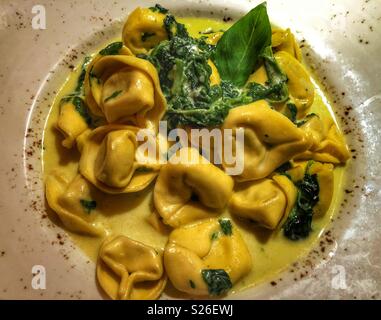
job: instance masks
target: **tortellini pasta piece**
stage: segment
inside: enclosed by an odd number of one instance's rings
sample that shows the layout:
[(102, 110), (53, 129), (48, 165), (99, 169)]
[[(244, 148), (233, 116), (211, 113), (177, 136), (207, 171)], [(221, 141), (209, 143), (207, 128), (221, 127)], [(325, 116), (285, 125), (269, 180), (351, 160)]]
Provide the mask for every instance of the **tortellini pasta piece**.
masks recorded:
[(278, 51), (284, 51), (288, 53), (294, 57), (299, 61), (301, 62), (302, 60), (302, 54), (299, 46), (295, 39), (295, 37), (290, 30), (290, 29), (283, 30), (279, 28), (272, 28), (272, 47), (276, 49)]
[[(233, 186), (233, 180), (220, 169), (209, 162), (199, 154), (195, 148), (183, 148), (178, 151), (161, 169), (154, 188), (154, 205), (159, 215), (163, 218), (163, 222), (173, 227), (177, 227), (198, 219), (207, 218), (220, 212), (227, 204), (232, 194)], [(178, 156), (180, 160), (177, 164), (172, 161), (174, 156)]]
[[(225, 120), (222, 127), (224, 129), (233, 129), (233, 149), (237, 142), (238, 148), (243, 149), (243, 172), (235, 177), (240, 182), (261, 179), (266, 177), (282, 164), (290, 160), (297, 155), (305, 151), (310, 147), (311, 143), (309, 135), (302, 130), (298, 128), (285, 116), (274, 110), (273, 111), (263, 99), (253, 103), (232, 109)], [(235, 130), (239, 128), (244, 128), (244, 141), (235, 140)], [(223, 165), (226, 169), (228, 166), (223, 160)]]
[[(250, 271), (252, 264), (251, 256), (245, 243), (236, 227), (227, 219), (204, 219), (181, 227), (173, 231), (170, 235), (164, 251), (164, 265), (169, 279), (177, 290), (194, 295), (215, 295), (222, 294)], [(224, 287), (225, 291), (213, 291), (213, 272), (220, 269), (228, 275)], [(205, 273), (211, 273), (207, 280)]]
[(130, 300), (140, 300), (157, 299), (162, 292), (166, 284), (167, 278), (163, 268), (162, 256), (152, 247), (131, 239), (125, 236), (116, 236), (105, 240), (100, 249), (97, 264), (97, 278), (100, 285), (111, 299)]
[(154, 66), (148, 61), (133, 56), (125, 55), (113, 55), (100, 57), (89, 69), (88, 83), (85, 87), (86, 100), (92, 112), (104, 116), (108, 123), (128, 123), (133, 124), (139, 127), (152, 129), (157, 131), (159, 122), (166, 110), (166, 101), (162, 93), (157, 72)]
[[(87, 67), (84, 82), (85, 102), (92, 114), (98, 117), (104, 117), (104, 114), (98, 103), (94, 98), (91, 92), (94, 75), (93, 76), (92, 71), (94, 64), (98, 62), (101, 58), (105, 56), (105, 54), (98, 53), (93, 57), (91, 61)], [(126, 47), (122, 45), (119, 50), (116, 50), (117, 55), (133, 56), (131, 50)], [(113, 45), (117, 44), (115, 43), (109, 45), (109, 46)]]
[(326, 162), (336, 164), (344, 164), (349, 159), (350, 155), (348, 148), (336, 125), (331, 118), (328, 117), (321, 119), (316, 115), (312, 115), (308, 117), (306, 122), (300, 128), (311, 135), (313, 138), (313, 143), (309, 150), (295, 157), (295, 159), (301, 159), (306, 160), (311, 159), (322, 162)]
[(284, 51), (279, 51), (274, 54), (274, 56), (277, 62), (282, 71), (287, 75), (288, 79), (287, 83), (291, 99), (294, 103), (297, 109), (299, 118), (303, 116), (312, 104), (314, 100), (315, 91), (314, 86), (307, 71), (303, 65), (295, 58), (288, 53)]
[(297, 193), (297, 189), (291, 180), (282, 175), (275, 175), (271, 178), (266, 178), (262, 180), (247, 182), (239, 186), (237, 191), (233, 195), (229, 204), (229, 210), (235, 215), (252, 220), (269, 229), (274, 230), (284, 218), (288, 216), (296, 201)]
[(155, 159), (148, 163), (141, 163), (137, 157), (137, 149), (139, 145), (136, 136), (138, 128), (130, 126), (120, 125), (108, 125), (99, 127), (83, 138), (81, 145), (82, 149), (79, 167), (81, 174), (99, 189), (107, 193), (113, 194), (134, 192), (142, 190), (150, 184), (157, 175), (160, 165), (155, 162)]
[(62, 172), (56, 170), (49, 174), (46, 179), (46, 195), (47, 201), (51, 209), (55, 211), (62, 223), (71, 231), (92, 236), (99, 236), (103, 235), (105, 231), (102, 225), (96, 222), (96, 202), (93, 198), (94, 191), (91, 185), (79, 173), (74, 179), (70, 179), (67, 175)]
[[(75, 97), (71, 99), (63, 100), (60, 106), (59, 114), (58, 119), (56, 125), (57, 129), (63, 134), (65, 138), (62, 142), (63, 146), (68, 149), (72, 148), (78, 136), (88, 129), (88, 125), (85, 119), (79, 112), (76, 107), (74, 102), (78, 103), (82, 103), (82, 101), (79, 97)], [(77, 99), (76, 101), (73, 99)]]
[(312, 163), (302, 162), (296, 163), (295, 167), (286, 171), (287, 173), (292, 179), (295, 182), (302, 180), (306, 170), (308, 170), (308, 173), (312, 175), (316, 174), (319, 186), (319, 200), (317, 204), (313, 207), (314, 216), (318, 217), (324, 215), (328, 210), (330, 206), (333, 196), (334, 188), (334, 172), (333, 174), (334, 166), (329, 163), (322, 163), (314, 161)]
[(212, 72), (210, 78), (210, 84), (211, 86), (215, 85), (219, 85), (221, 83), (221, 79), (218, 71), (214, 63), (209, 59), (208, 62), (208, 64), (211, 68)]
[(138, 7), (129, 16), (124, 26), (122, 33), (123, 43), (135, 54), (147, 54), (148, 51), (167, 38), (167, 33), (164, 27), (164, 20), (166, 15), (157, 11), (154, 11), (149, 8), (142, 8)]
[(248, 82), (254, 82), (263, 85), (265, 85), (268, 80), (267, 72), (265, 66), (263, 65), (261, 65), (256, 71), (249, 76)]

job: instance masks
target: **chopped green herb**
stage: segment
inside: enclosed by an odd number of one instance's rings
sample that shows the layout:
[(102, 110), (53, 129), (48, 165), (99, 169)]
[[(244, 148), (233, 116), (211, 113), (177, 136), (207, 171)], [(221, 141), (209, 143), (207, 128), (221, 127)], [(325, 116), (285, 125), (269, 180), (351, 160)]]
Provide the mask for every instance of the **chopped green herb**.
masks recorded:
[(104, 56), (109, 55), (118, 55), (120, 50), (123, 47), (123, 43), (121, 42), (115, 42), (110, 44), (100, 51), (99, 54)]
[(81, 72), (78, 78), (76, 87), (74, 91), (75, 93), (80, 94), (81, 94), (83, 90), (83, 86), (87, 68), (89, 64), (91, 61), (91, 57), (87, 56), (84, 59), (84, 61), (81, 67)]
[(145, 42), (150, 38), (156, 35), (156, 33), (147, 32), (143, 32), (141, 38), (142, 41)]
[(113, 92), (110, 96), (105, 99), (104, 102), (106, 102), (117, 97), (118, 96), (123, 92), (123, 90), (120, 90)]
[(203, 280), (204, 280), (208, 287), (208, 291), (210, 295), (220, 295), (225, 294), (228, 290), (232, 288), (232, 283), (230, 278), (228, 274), (225, 270), (221, 269), (205, 269), (201, 271)]
[(89, 113), (86, 105), (82, 97), (75, 95), (77, 93), (73, 93), (71, 94), (66, 96), (61, 99), (60, 104), (61, 105), (65, 103), (71, 102), (74, 106), (76, 111), (83, 117), (88, 125), (91, 126), (93, 125), (93, 120)]
[(213, 232), (211, 235), (211, 239), (212, 241), (217, 240), (219, 236), (219, 232)]
[(145, 173), (152, 172), (153, 170), (153, 168), (146, 167), (142, 166), (143, 167), (139, 167), (134, 171), (136, 172)]
[(90, 214), (92, 210), (94, 210), (96, 208), (97, 204), (95, 200), (92, 200), (80, 199), (80, 202), (86, 213)]
[(150, 7), (149, 9), (154, 12), (159, 12), (163, 14), (164, 14), (168, 13), (168, 9), (167, 9), (163, 7), (159, 4), (157, 4), (153, 7)]
[(297, 182), (296, 185), (298, 189), (298, 194), (296, 204), (287, 219), (283, 227), (284, 235), (291, 240), (298, 240), (306, 237), (310, 234), (314, 206), (319, 202), (319, 192), (320, 190), (318, 180), (316, 174), (311, 175), (308, 170), (312, 162), (309, 162), (304, 176), (302, 180)]
[(189, 280), (190, 287), (193, 289), (197, 288), (196, 287), (195, 283), (191, 280)]
[(288, 114), (286, 116), (294, 123), (296, 123), (297, 115), (297, 110), (296, 105), (290, 102), (289, 101), (286, 105), (286, 106), (288, 110)]
[(296, 122), (297, 127), (300, 127), (306, 123), (310, 118), (315, 117), (313, 116), (319, 117), (318, 115), (314, 113), (311, 113), (307, 115), (303, 120), (297, 121)]
[(272, 51), (272, 47), (268, 46), (262, 51), (261, 56), (264, 60), (264, 64), (268, 78), (269, 79), (267, 83), (268, 87), (270, 91), (266, 99), (270, 102), (277, 103), (283, 103), (289, 99), (289, 95), (287, 83), (288, 79), (287, 77), (281, 69), (275, 59)]
[(219, 219), (218, 221), (220, 225), (221, 229), (224, 234), (225, 235), (229, 236), (232, 235), (232, 225), (230, 220), (228, 219)]

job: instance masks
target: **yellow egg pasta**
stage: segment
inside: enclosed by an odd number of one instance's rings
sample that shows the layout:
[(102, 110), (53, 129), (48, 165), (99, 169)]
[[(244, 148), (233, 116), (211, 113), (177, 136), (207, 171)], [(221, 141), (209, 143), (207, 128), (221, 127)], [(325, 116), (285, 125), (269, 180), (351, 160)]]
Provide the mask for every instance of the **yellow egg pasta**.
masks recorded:
[(124, 26), (122, 33), (122, 37), (125, 45), (135, 54), (142, 54), (146, 53), (162, 41), (168, 38), (164, 25), (165, 14), (159, 12), (155, 12), (148, 8), (136, 8), (129, 16)]
[(299, 116), (305, 115), (309, 108), (312, 104), (314, 100), (314, 87), (310, 79), (310, 77), (304, 66), (295, 58), (291, 55), (285, 51), (279, 51), (274, 54), (274, 56), (277, 62), (280, 67), (286, 75), (288, 79), (287, 83), (292, 102), (294, 103), (297, 108)]
[[(168, 277), (177, 290), (194, 295), (218, 295), (224, 292), (215, 292), (209, 287), (205, 277), (205, 270), (222, 270), (227, 273), (229, 281), (234, 284), (249, 272), (252, 262), (250, 253), (237, 228), (227, 219), (205, 219), (189, 224), (183, 226), (174, 230), (170, 235), (164, 253), (164, 264)], [(228, 284), (225, 289), (229, 289)]]
[(110, 298), (117, 300), (148, 300), (157, 299), (162, 292), (166, 284), (167, 278), (163, 269), (162, 256), (155, 249), (144, 244), (124, 236), (114, 236), (106, 239), (100, 249), (97, 264), (97, 278), (100, 285)]
[(289, 29), (284, 30), (279, 28), (273, 27), (272, 30), (272, 47), (277, 51), (283, 51), (288, 53), (299, 61), (301, 62), (302, 60), (302, 55), (301, 50), (297, 42), (296, 41), (295, 37)]
[(298, 155), (295, 159), (301, 159), (306, 160), (310, 159), (322, 162), (326, 162), (336, 164), (344, 164), (350, 158), (350, 154), (347, 146), (335, 123), (329, 118), (325, 117), (321, 119), (316, 115), (311, 115), (306, 122), (300, 128), (311, 135), (313, 138), (313, 144), (308, 150)]
[(83, 116), (77, 111), (72, 99), (67, 101), (63, 101), (60, 107), (60, 111), (56, 125), (57, 129), (63, 134), (65, 138), (62, 142), (63, 146), (69, 149), (72, 148), (78, 136), (88, 129), (88, 125), (85, 120)]
[(154, 190), (154, 201), (155, 207), (159, 215), (163, 218), (163, 222), (173, 227), (177, 227), (195, 220), (209, 217), (218, 214), (226, 205), (231, 197), (233, 186), (233, 180), (220, 169), (209, 162), (200, 155), (196, 149), (192, 148), (183, 148), (177, 154), (181, 160), (177, 163), (171, 163), (171, 160), (161, 168)]
[(136, 153), (138, 146), (138, 142), (136, 136), (138, 130), (136, 127), (121, 125), (109, 125), (98, 127), (85, 137), (82, 143), (82, 150), (79, 165), (79, 169), (82, 175), (98, 188), (104, 192), (112, 194), (135, 192), (146, 188), (157, 176), (160, 165), (156, 163), (151, 163), (144, 164), (137, 162)]
[(113, 55), (111, 56), (103, 56), (96, 60), (89, 70), (89, 74), (85, 88), (86, 101), (90, 101), (89, 106), (93, 113), (104, 116), (108, 123), (126, 123), (135, 125), (142, 128), (147, 128), (158, 131), (158, 123), (164, 114), (166, 107), (166, 101), (161, 90), (157, 72), (153, 65), (146, 60), (129, 55)]
[(276, 229), (282, 219), (288, 216), (289, 213), (294, 206), (297, 195), (297, 190), (294, 184), (286, 176), (274, 175), (271, 179), (267, 178), (246, 183), (240, 184), (230, 200), (229, 207), (230, 212), (238, 216), (252, 220), (271, 230)]
[[(311, 143), (309, 136), (302, 130), (296, 127), (288, 118), (276, 111), (271, 109), (265, 101), (261, 100), (251, 104), (232, 109), (224, 122), (222, 129), (231, 129), (244, 128), (244, 168), (242, 173), (236, 177), (238, 181), (246, 181), (262, 179), (272, 173), (278, 167), (282, 164), (290, 160), (297, 155), (307, 150)], [(228, 165), (224, 164), (225, 168)]]
[(64, 225), (71, 231), (92, 236), (102, 236), (105, 232), (104, 227), (96, 222), (96, 203), (93, 195), (95, 192), (87, 181), (79, 173), (73, 180), (64, 173), (59, 171), (54, 171), (46, 177), (46, 197), (49, 205), (55, 212)]

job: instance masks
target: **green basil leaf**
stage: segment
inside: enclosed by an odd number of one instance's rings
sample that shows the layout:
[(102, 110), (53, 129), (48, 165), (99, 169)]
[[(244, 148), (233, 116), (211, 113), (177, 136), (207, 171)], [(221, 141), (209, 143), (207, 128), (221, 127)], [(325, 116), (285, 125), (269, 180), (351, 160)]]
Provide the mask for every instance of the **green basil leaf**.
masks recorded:
[(271, 25), (267, 14), (266, 3), (262, 3), (253, 9), (247, 14), (239, 20), (230, 28), (225, 32), (217, 44), (214, 59), (216, 65), (222, 79), (230, 81), (239, 86), (243, 86), (246, 82), (250, 74), (252, 73), (260, 55), (264, 48), (271, 44)]

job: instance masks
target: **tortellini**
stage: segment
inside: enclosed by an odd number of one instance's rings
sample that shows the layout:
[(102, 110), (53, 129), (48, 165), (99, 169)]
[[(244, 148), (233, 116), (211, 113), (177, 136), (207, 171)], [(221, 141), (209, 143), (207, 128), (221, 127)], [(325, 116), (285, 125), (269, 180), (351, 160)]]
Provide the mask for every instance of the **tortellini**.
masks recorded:
[(97, 128), (87, 135), (81, 143), (82, 151), (79, 166), (80, 173), (98, 188), (103, 191), (111, 194), (135, 192), (143, 189), (149, 185), (157, 175), (160, 165), (155, 163), (155, 159), (148, 163), (144, 164), (137, 160), (137, 154), (138, 142), (136, 136), (138, 128), (130, 126), (120, 125), (108, 125)]
[(314, 86), (307, 71), (303, 65), (295, 58), (288, 53), (284, 51), (279, 51), (274, 54), (275, 59), (283, 72), (287, 75), (288, 81), (287, 83), (292, 102), (294, 103), (296, 107), (298, 112), (298, 116), (302, 117), (313, 103), (315, 91)]
[(238, 186), (237, 190), (233, 195), (229, 204), (229, 208), (230, 212), (238, 216), (250, 219), (257, 222), (267, 228), (273, 230), (277, 228), (283, 218), (287, 217), (295, 203), (297, 195), (297, 189), (293, 183), (293, 182), (283, 175), (274, 175), (272, 179), (268, 178), (261, 180), (244, 183)]
[(313, 138), (313, 143), (309, 150), (304, 152), (296, 157), (294, 159), (302, 159), (306, 160), (311, 159), (322, 162), (326, 162), (336, 164), (343, 164), (350, 158), (350, 154), (347, 146), (335, 123), (328, 117), (321, 119), (316, 115), (310, 115), (307, 120), (300, 128), (311, 135)]
[[(87, 106), (93, 115), (100, 117), (104, 117), (104, 114), (97, 101), (96, 102), (91, 91), (92, 89), (92, 84), (94, 75), (92, 74), (92, 70), (95, 63), (99, 61), (105, 55), (98, 53), (93, 57), (91, 61), (87, 67), (84, 82), (84, 87), (85, 101)], [(131, 50), (124, 46), (121, 46), (121, 48), (115, 52), (119, 55), (133, 56)]]
[(254, 82), (263, 85), (265, 85), (268, 80), (267, 72), (265, 66), (263, 65), (261, 65), (256, 71), (249, 76), (248, 82)]
[(209, 59), (208, 62), (208, 64), (211, 68), (212, 72), (210, 76), (210, 85), (219, 85), (221, 83), (221, 79), (218, 71), (214, 63)]
[(308, 170), (308, 173), (312, 175), (316, 173), (319, 186), (319, 200), (317, 204), (313, 207), (314, 216), (321, 216), (325, 214), (329, 208), (333, 197), (334, 187), (334, 173), (333, 175), (334, 165), (327, 163), (324, 164), (319, 162), (314, 161), (309, 164), (306, 162), (296, 163), (295, 167), (294, 167), (286, 172), (292, 179), (295, 182), (302, 180), (306, 170)]
[(194, 295), (199, 295), (218, 294), (218, 292), (213, 292), (206, 281), (203, 275), (203, 271), (208, 270), (224, 270), (228, 275), (233, 285), (250, 271), (252, 263), (251, 256), (245, 243), (236, 227), (234, 227), (228, 219), (205, 219), (186, 225), (174, 230), (170, 235), (164, 251), (164, 265), (169, 279), (176, 289)]
[(136, 8), (129, 16), (124, 26), (122, 34), (124, 44), (135, 54), (146, 54), (148, 51), (167, 38), (167, 33), (164, 27), (164, 20), (166, 15), (148, 8)]
[(96, 222), (96, 202), (93, 198), (94, 191), (89, 183), (79, 173), (74, 179), (70, 179), (67, 175), (59, 171), (54, 171), (46, 177), (46, 197), (50, 208), (54, 210), (64, 225), (71, 231), (92, 236), (99, 236), (103, 235), (105, 231), (102, 225)]
[[(266, 177), (282, 164), (290, 160), (297, 155), (307, 150), (311, 146), (310, 136), (302, 130), (296, 127), (288, 118), (276, 111), (271, 109), (264, 100), (260, 100), (251, 104), (235, 108), (230, 111), (222, 126), (223, 129), (233, 129), (233, 140), (235, 135), (235, 130), (239, 128), (244, 128), (244, 141), (237, 141), (237, 145), (242, 147), (243, 151), (243, 172), (235, 177), (240, 181), (246, 181), (262, 179)], [(224, 161), (225, 169), (228, 165)], [(233, 141), (233, 147), (236, 145)]]
[(146, 60), (128, 55), (111, 55), (98, 58), (88, 71), (87, 84), (85, 87), (86, 100), (92, 113), (99, 115), (104, 116), (108, 123), (129, 123), (143, 128), (147, 128), (157, 131), (159, 122), (166, 110), (166, 101), (161, 89), (157, 72), (154, 66)]
[(131, 239), (125, 236), (116, 236), (105, 240), (100, 249), (97, 264), (97, 278), (100, 285), (103, 289), (112, 299), (128, 300), (140, 300), (157, 299), (162, 292), (166, 284), (167, 278), (163, 269), (162, 256), (153, 248), (137, 241)]
[(88, 125), (85, 119), (79, 112), (76, 107), (74, 102), (81, 103), (83, 102), (79, 97), (75, 97), (71, 99), (63, 100), (60, 105), (60, 109), (58, 119), (56, 125), (59, 131), (63, 134), (65, 138), (62, 142), (63, 146), (69, 149), (73, 147), (75, 141), (78, 136), (88, 129)]
[[(201, 156), (195, 148), (183, 148), (178, 151), (161, 169), (154, 188), (154, 205), (159, 215), (163, 218), (163, 222), (173, 227), (177, 227), (195, 220), (209, 217), (218, 213), (226, 206), (232, 194), (233, 186), (233, 179)], [(175, 155), (180, 157), (178, 163), (173, 163), (173, 158)]]
[(295, 39), (295, 38), (290, 29), (283, 30), (279, 28), (272, 28), (272, 47), (276, 49), (274, 50), (280, 51), (284, 51), (288, 53), (294, 57), (299, 61), (301, 62), (302, 60), (302, 54), (299, 46)]

